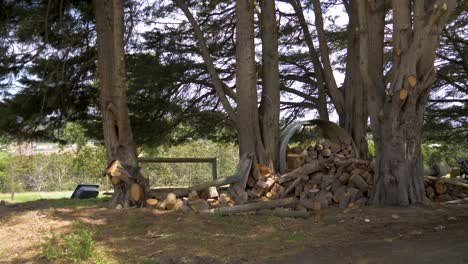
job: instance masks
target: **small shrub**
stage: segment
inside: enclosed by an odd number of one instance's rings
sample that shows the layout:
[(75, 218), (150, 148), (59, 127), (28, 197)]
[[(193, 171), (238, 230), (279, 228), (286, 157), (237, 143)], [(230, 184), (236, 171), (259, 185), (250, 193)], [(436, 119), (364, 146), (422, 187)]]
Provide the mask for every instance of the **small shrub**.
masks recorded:
[(77, 221), (72, 224), (72, 232), (69, 234), (63, 234), (60, 236), (61, 240), (52, 232), (52, 236), (50, 238), (46, 238), (44, 243), (41, 244), (41, 250), (40, 255), (50, 260), (59, 260), (80, 261), (87, 260), (93, 256), (94, 252), (94, 242), (92, 230), (82, 222)]
[(62, 255), (62, 248), (60, 247), (58, 239), (54, 232), (52, 232), (52, 236), (49, 238), (45, 238), (45, 242), (41, 244), (41, 248), (40, 255), (50, 260), (54, 260), (59, 259)]

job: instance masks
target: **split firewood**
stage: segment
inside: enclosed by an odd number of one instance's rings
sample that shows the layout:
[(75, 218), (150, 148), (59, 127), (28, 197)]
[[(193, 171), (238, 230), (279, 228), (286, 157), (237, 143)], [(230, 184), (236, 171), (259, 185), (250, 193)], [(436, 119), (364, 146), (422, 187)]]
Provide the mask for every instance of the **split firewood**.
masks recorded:
[(209, 204), (203, 199), (196, 199), (198, 200), (189, 201), (188, 205), (196, 212), (199, 212), (204, 210), (208, 210), (209, 208)]
[(368, 184), (360, 175), (356, 174), (355, 174), (353, 175), (352, 175), (349, 181), (357, 188), (361, 191), (363, 192), (367, 192), (368, 190)]
[(345, 194), (347, 190), (347, 187), (345, 186), (341, 186), (341, 187), (337, 189), (334, 193), (333, 199), (336, 203), (340, 203), (340, 201)]
[(322, 150), (321, 153), (322, 156), (327, 158), (331, 156), (332, 155), (332, 151), (330, 149), (326, 148)]
[(290, 197), (292, 198), (288, 198), (276, 200), (261, 202), (252, 203), (240, 205), (237, 205), (229, 207), (225, 207), (212, 209), (199, 211), (199, 213), (206, 214), (229, 215), (236, 214), (236, 213), (252, 211), (271, 208), (289, 206), (294, 206), (297, 202), (296, 198)]
[(132, 201), (139, 201), (142, 195), (142, 193), (141, 188), (139, 184), (133, 183), (130, 187), (130, 194)]
[(168, 193), (165, 200), (163, 201), (164, 207), (164, 209), (169, 210), (173, 210), (176, 205), (177, 201), (177, 197), (175, 193)]
[(429, 199), (434, 199), (435, 193), (435, 192), (434, 188), (433, 188), (429, 186), (429, 187), (426, 188), (425, 192), (427, 197), (431, 198)]
[(460, 180), (447, 178), (441, 178), (433, 176), (425, 176), (425, 179), (432, 181), (440, 181), (445, 183), (446, 184), (454, 185), (460, 187), (464, 188), (468, 188), (468, 183), (465, 182)]
[(216, 187), (212, 186), (208, 188), (206, 192), (208, 197), (208, 198), (212, 199), (213, 198), (217, 198), (219, 195)]
[(298, 177), (300, 178), (295, 178), (297, 179), (293, 181), (292, 184), (291, 184), (285, 189), (284, 189), (282, 193), (280, 193), (279, 197), (282, 198), (283, 198), (292, 191), (295, 187), (295, 186), (299, 184), (302, 179), (302, 177)]
[(118, 184), (122, 181), (126, 183), (126, 184), (130, 184), (131, 182), (131, 176), (127, 170), (122, 163), (118, 160), (114, 160), (110, 162), (110, 163), (107, 167), (104, 172), (105, 175), (109, 175), (111, 178), (111, 180), (114, 185)]
[(345, 193), (344, 194), (340, 199), (339, 206), (339, 207), (343, 209), (347, 208), (349, 204), (351, 201), (351, 194), (347, 192)]
[(350, 174), (346, 172), (342, 174), (339, 178), (339, 179), (341, 183), (346, 185), (346, 183), (347, 185), (350, 177)]
[(146, 200), (146, 204), (149, 206), (156, 206), (158, 203), (159, 202), (158, 199), (154, 198), (150, 198)]
[(278, 183), (283, 183), (297, 178), (306, 175), (319, 171), (323, 168), (321, 164), (317, 161), (316, 161), (312, 163), (307, 163), (300, 167), (290, 172), (285, 174), (278, 178)]
[(435, 182), (435, 189), (436, 193), (440, 195), (446, 193), (447, 189), (446, 185), (443, 181), (439, 180)]
[(191, 190), (188, 195), (188, 199), (191, 201), (197, 200), (199, 199), (199, 195), (198, 195), (197, 191), (193, 190)]
[(252, 188), (252, 192), (258, 194), (258, 196), (262, 196), (267, 190), (268, 188), (268, 184), (262, 180), (260, 178), (256, 183), (253, 189)]
[(226, 193), (221, 193), (219, 196), (219, 200), (221, 204), (221, 205), (225, 206), (229, 205), (233, 205), (234, 204), (234, 200)]

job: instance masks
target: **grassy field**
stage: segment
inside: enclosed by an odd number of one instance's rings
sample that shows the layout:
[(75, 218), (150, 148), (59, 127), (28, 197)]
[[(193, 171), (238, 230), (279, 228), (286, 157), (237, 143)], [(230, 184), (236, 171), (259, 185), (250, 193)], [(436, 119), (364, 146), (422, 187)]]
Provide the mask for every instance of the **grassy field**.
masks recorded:
[[(15, 193), (14, 200), (12, 201), (11, 198), (11, 194), (9, 193), (0, 193), (0, 200), (4, 200), (8, 202), (13, 202), (17, 203), (20, 202), (25, 202), (34, 201), (42, 199), (57, 199), (70, 198), (70, 197), (73, 192), (71, 191), (61, 191), (59, 192), (31, 192)], [(104, 197), (101, 191), (98, 197), (100, 198)]]

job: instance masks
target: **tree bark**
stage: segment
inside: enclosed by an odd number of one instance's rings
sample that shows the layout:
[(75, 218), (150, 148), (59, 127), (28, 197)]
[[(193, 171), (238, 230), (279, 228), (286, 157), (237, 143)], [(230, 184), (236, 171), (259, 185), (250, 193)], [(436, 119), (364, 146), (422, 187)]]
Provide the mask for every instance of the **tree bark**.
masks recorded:
[(386, 83), (383, 77), (383, 51), (385, 19), (385, 0), (372, 2), (364, 1), (358, 1), (358, 11), (360, 38), (360, 68), (363, 80), (368, 88), (370, 115), (376, 149), (376, 174), (374, 178), (374, 187), (370, 202), (381, 205), (397, 205), (406, 206), (410, 204), (426, 203), (425, 196), (421, 150), (421, 136), (424, 112), (431, 86), (435, 78), (434, 61), (441, 31), (455, 5), (455, 1), (447, 1), (439, 8), (433, 8), (437, 1), (426, 1), (426, 6), (419, 1), (392, 1), (393, 21), (393, 63), (391, 71), (390, 83)]
[(279, 165), (279, 136), (280, 94), (279, 70), (278, 61), (278, 28), (276, 20), (275, 7), (275, 1), (267, 0), (260, 0), (261, 12), (260, 16), (261, 24), (262, 52), (262, 76), (263, 82), (261, 102), (259, 111), (260, 117), (262, 137), (265, 153), (263, 164), (269, 165), (270, 168), (277, 172)]
[(348, 53), (346, 59), (346, 71), (344, 83), (344, 105), (345, 110), (344, 117), (342, 117), (344, 127), (346, 130), (352, 137), (356, 145), (358, 153), (357, 152), (358, 157), (365, 159), (369, 157), (367, 139), (367, 126), (368, 120), (367, 95), (361, 75), (359, 65), (359, 35), (355, 29), (359, 27), (357, 13), (357, 5), (355, 1), (351, 1), (348, 9), (349, 15), (349, 22), (347, 32), (347, 40), (348, 38), (347, 49)]
[[(113, 207), (120, 203), (123, 207), (133, 205), (136, 201), (131, 201), (130, 192), (131, 183), (137, 183), (141, 186), (144, 195), (148, 187), (148, 180), (139, 173), (136, 151), (136, 147), (134, 142), (129, 118), (126, 93), (125, 80), (124, 46), (123, 41), (123, 0), (94, 0), (94, 5), (96, 20), (96, 24), (98, 51), (98, 75), (100, 90), (100, 104), (103, 123), (103, 131), (107, 157), (108, 162), (118, 160), (123, 163), (132, 178), (130, 183), (121, 182), (121, 183), (114, 185), (114, 193), (111, 200), (110, 206)], [(140, 200), (145, 200), (143, 194)]]

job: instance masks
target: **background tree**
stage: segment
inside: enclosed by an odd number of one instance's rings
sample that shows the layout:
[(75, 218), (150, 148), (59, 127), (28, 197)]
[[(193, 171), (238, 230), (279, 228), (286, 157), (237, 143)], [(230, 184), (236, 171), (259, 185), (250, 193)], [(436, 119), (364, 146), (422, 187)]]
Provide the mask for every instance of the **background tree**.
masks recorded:
[(108, 162), (115, 160), (121, 161), (127, 169), (131, 177), (130, 182), (121, 181), (121, 183), (114, 185), (114, 192), (109, 206), (114, 207), (119, 204), (125, 207), (129, 206), (138, 201), (133, 200), (130, 194), (130, 189), (133, 183), (139, 184), (142, 194), (140, 198), (144, 199), (145, 195), (149, 188), (149, 180), (139, 171), (135, 144), (133, 138), (128, 111), (126, 92), (125, 75), (123, 11), (123, 0), (111, 1), (106, 1), (96, 0), (94, 3), (96, 19), (98, 66), (98, 71), (100, 91), (100, 98), (101, 112), (103, 123), (103, 131), (107, 157)]

